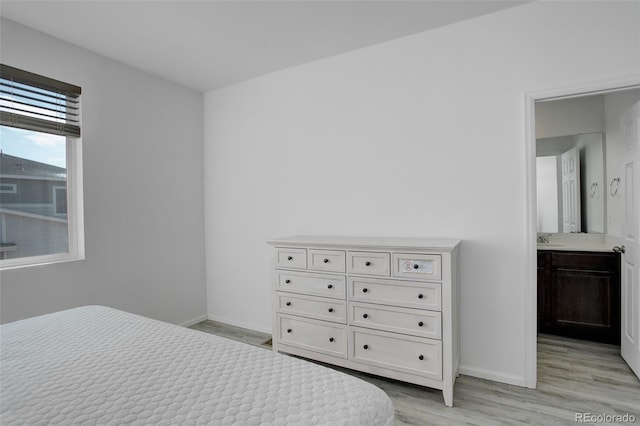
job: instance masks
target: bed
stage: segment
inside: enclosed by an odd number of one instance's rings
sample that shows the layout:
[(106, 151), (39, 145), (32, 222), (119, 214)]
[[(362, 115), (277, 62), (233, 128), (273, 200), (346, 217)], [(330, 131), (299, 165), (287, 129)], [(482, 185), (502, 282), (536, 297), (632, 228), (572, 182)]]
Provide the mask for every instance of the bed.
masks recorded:
[(113, 425), (132, 424), (183, 425), (393, 425), (393, 406), (387, 395), (377, 387), (351, 376), (316, 364), (224, 338), (142, 317), (103, 306), (86, 306), (1, 325), (0, 341), (0, 423), (10, 425), (96, 424)]

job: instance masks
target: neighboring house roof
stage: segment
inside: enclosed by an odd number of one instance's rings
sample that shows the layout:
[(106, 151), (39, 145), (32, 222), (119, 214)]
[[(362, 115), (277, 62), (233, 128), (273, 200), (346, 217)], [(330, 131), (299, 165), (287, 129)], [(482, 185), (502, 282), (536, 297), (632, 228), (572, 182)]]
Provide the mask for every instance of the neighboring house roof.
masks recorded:
[(38, 177), (52, 179), (66, 179), (66, 168), (51, 165), (7, 154), (0, 151), (0, 176), (10, 176), (14, 177), (19, 176)]

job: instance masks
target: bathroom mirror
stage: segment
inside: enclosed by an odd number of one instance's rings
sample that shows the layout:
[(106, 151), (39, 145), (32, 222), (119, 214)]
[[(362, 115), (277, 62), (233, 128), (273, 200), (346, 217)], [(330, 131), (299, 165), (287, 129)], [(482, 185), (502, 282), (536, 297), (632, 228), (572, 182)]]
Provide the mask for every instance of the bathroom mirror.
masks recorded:
[(537, 159), (536, 169), (537, 179), (538, 233), (567, 233), (572, 232), (605, 233), (605, 207), (606, 196), (604, 175), (605, 165), (604, 133), (590, 133), (575, 135), (540, 139), (536, 139)]

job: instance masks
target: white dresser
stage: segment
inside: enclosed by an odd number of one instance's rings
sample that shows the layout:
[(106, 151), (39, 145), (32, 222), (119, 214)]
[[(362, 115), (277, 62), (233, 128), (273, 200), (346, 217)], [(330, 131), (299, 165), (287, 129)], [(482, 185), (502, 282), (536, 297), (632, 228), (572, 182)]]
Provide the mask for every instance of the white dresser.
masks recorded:
[(296, 236), (267, 241), (274, 248), (273, 309), (273, 346), (274, 350), (441, 390), (447, 407), (453, 404), (453, 387), (458, 367), (458, 331), (457, 264), (459, 240), (414, 238), (341, 237)]

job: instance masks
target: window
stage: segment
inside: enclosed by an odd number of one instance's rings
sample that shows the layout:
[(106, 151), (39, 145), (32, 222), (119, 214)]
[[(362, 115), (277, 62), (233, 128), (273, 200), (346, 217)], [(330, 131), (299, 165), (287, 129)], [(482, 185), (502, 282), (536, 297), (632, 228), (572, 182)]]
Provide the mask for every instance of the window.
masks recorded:
[(0, 269), (80, 259), (84, 258), (80, 129), (80, 87), (1, 64), (0, 75)]
[(17, 184), (6, 184), (2, 183), (1, 185), (0, 183), (0, 193), (14, 193), (14, 195), (17, 191)]
[(54, 186), (53, 189), (53, 196), (54, 214), (59, 215), (67, 215), (67, 202), (66, 187), (62, 186)]

